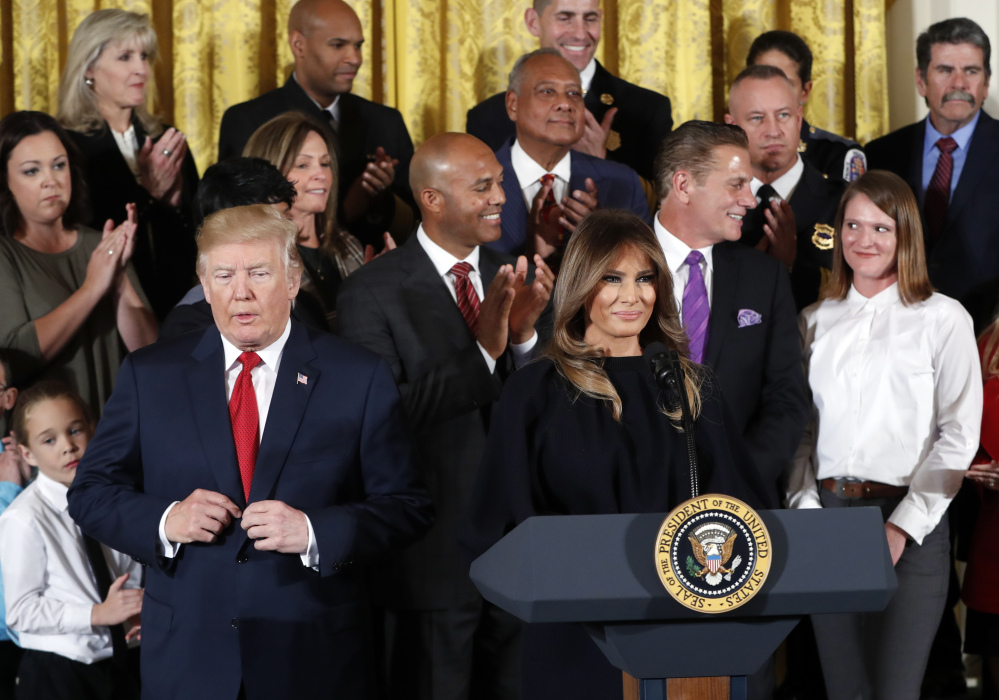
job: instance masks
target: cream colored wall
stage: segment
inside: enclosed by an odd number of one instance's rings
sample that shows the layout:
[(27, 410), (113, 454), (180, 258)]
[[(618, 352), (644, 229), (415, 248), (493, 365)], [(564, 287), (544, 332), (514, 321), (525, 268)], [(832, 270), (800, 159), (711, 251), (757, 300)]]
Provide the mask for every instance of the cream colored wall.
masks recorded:
[(896, 0), (887, 13), (886, 24), (888, 63), (889, 117), (890, 129), (896, 129), (925, 117), (927, 109), (915, 86), (915, 42), (919, 34), (931, 24), (952, 17), (966, 17), (978, 23), (989, 37), (992, 45), (992, 57), (991, 64), (993, 75), (992, 89), (985, 103), (985, 110), (994, 116), (999, 116), (999, 79), (996, 75), (999, 68), (996, 55), (999, 44), (999, 3), (995, 0)]

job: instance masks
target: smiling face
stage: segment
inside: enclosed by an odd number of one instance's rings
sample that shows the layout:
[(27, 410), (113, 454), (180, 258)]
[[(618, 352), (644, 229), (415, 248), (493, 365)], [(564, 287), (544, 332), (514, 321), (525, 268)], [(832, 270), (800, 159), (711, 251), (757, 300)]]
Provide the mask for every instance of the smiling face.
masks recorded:
[(296, 68), (296, 78), (301, 86), (325, 108), (340, 94), (350, 92), (354, 79), (363, 61), (361, 49), (364, 42), (361, 24), (355, 12), (346, 4), (338, 0), (317, 3), (310, 18), (305, 18), (303, 31), (291, 31), (289, 37)]
[(517, 139), (529, 154), (539, 146), (543, 149), (553, 146), (568, 149), (582, 137), (584, 128), (583, 115), (583, 95), (577, 71), (559, 56), (542, 54), (534, 57), (523, 66), (522, 83), (519, 95), (511, 91), (507, 93), (508, 116), (516, 123)]
[(285, 175), (295, 186), (296, 198), (290, 212), (292, 219), (297, 222), (304, 217), (325, 212), (333, 179), (330, 156), (325, 140), (316, 132), (310, 131), (303, 142), (302, 146), (290, 169)]
[(24, 222), (43, 224), (50, 224), (60, 219), (68, 207), (72, 192), (70, 166), (66, 150), (56, 134), (49, 130), (23, 138), (10, 153), (10, 157), (6, 165), (8, 186)]
[(985, 71), (983, 52), (980, 48), (968, 43), (956, 44), (938, 43), (931, 46), (931, 58), (925, 77), (917, 68), (916, 79), (919, 94), (926, 99), (934, 127), (944, 135), (948, 135), (970, 122), (981, 107), (988, 94), (989, 78)]
[(96, 96), (98, 108), (102, 115), (113, 114), (117, 110), (134, 108), (146, 103), (146, 87), (149, 81), (151, 69), (146, 50), (136, 36), (122, 41), (112, 41), (106, 45), (91, 68), (85, 72), (85, 77), (93, 80), (92, 88)]
[(897, 258), (897, 222), (873, 203), (867, 196), (857, 193), (845, 205), (841, 237), (844, 259), (853, 272), (853, 284), (862, 295), (871, 297), (895, 283), (898, 277)]
[(686, 197), (689, 203), (688, 230), (684, 232), (684, 240), (690, 247), (698, 249), (727, 240), (734, 241), (741, 237), (742, 220), (747, 210), (756, 206), (756, 200), (750, 189), (751, 175), (748, 152), (736, 146), (724, 145), (713, 149), (713, 167), (705, 177), (702, 184), (691, 178), (687, 185)]
[(657, 281), (654, 266), (647, 256), (631, 246), (627, 246), (601, 278), (585, 307), (585, 324), (584, 341), (593, 347), (602, 348), (608, 356), (625, 356), (642, 355), (639, 335), (649, 321), (655, 308)]
[(539, 16), (532, 7), (526, 11), (525, 20), (531, 34), (540, 39), (540, 47), (545, 48), (554, 48), (580, 71), (586, 67), (594, 56), (601, 33), (602, 15), (598, 0), (552, 0)]
[(29, 408), (25, 423), (26, 439), (21, 440), (18, 447), (24, 460), (50, 478), (68, 487), (73, 482), (78, 464), (84, 453), (92, 433), (91, 425), (75, 401), (67, 397), (41, 400)]
[(771, 182), (787, 172), (797, 161), (797, 150), (801, 126), (801, 110), (794, 91), (788, 82), (778, 77), (766, 80), (751, 78), (744, 79), (732, 89), (730, 97), (730, 111), (725, 117), (726, 123), (739, 125), (748, 135), (753, 172), (757, 178), (766, 183)]
[(256, 351), (267, 347), (279, 338), (284, 331), (290, 316), (291, 302), (298, 293), (300, 279), (287, 274), (281, 249), (277, 240), (260, 240), (256, 241), (221, 244), (208, 250), (201, 282), (216, 324), (222, 334), (230, 343), (244, 351)]

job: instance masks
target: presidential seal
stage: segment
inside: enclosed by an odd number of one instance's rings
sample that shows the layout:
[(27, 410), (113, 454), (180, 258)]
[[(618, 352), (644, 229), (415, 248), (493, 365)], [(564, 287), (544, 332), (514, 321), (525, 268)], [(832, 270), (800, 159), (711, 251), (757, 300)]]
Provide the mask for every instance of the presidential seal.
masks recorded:
[(655, 553), (657, 571), (662, 584), (676, 600), (687, 607), (704, 613), (721, 613), (740, 607), (759, 592), (767, 578), (772, 558), (769, 534), (760, 516), (742, 501), (722, 494), (705, 494), (682, 503), (667, 516), (659, 530)]

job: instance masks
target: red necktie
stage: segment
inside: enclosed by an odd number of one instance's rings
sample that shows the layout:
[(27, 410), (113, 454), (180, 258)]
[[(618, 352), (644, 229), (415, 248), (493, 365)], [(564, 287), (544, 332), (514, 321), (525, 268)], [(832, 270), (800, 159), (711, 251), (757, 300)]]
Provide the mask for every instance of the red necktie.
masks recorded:
[(952, 137), (943, 137), (937, 141), (936, 145), (940, 153), (935, 170), (925, 194), (924, 209), (928, 231), (928, 237), (933, 241), (942, 231), (946, 221), (951, 188), (951, 180), (953, 168), (953, 159), (951, 154), (958, 146)]
[(259, 446), (259, 421), (257, 403), (251, 376), (251, 372), (261, 361), (258, 355), (252, 352), (243, 352), (238, 359), (243, 366), (236, 380), (229, 404), (229, 409), (236, 451), (244, 493), (244, 497), (248, 500)]
[(479, 313), (480, 303), (478, 296), (469, 278), (469, 274), (472, 269), (472, 264), (465, 262), (458, 262), (451, 268), (450, 272), (453, 276), (457, 302), (461, 313), (473, 337), (477, 337), (477, 322)]
[[(549, 223), (551, 212), (555, 209), (557, 204), (554, 193), (554, 186), (552, 186), (542, 204), (541, 214), (545, 224)], [(543, 186), (548, 183), (554, 183), (555, 175), (551, 173), (547, 173), (539, 179)]]

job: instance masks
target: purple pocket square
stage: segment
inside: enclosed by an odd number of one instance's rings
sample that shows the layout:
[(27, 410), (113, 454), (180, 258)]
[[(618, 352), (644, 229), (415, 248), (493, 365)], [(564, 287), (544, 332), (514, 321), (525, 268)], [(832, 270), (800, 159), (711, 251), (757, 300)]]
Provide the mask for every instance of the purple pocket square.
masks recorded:
[(738, 327), (740, 328), (762, 324), (762, 315), (755, 311), (750, 309), (742, 309), (738, 311), (737, 318)]

